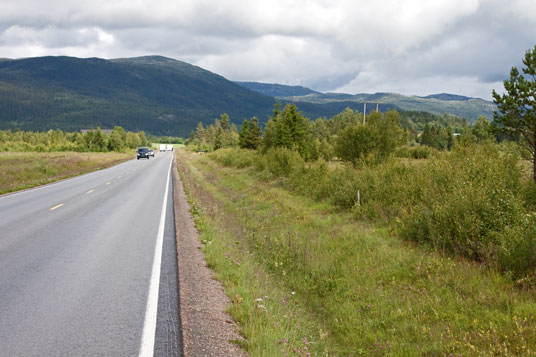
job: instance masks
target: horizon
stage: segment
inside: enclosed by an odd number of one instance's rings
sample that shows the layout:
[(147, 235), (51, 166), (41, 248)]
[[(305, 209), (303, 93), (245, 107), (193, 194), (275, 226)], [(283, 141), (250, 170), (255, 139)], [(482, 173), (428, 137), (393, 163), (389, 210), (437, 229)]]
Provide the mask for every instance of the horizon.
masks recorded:
[[(408, 97), (417, 97), (423, 99), (436, 99), (434, 98), (425, 98), (427, 97), (443, 95), (451, 95), (464, 97), (470, 99), (477, 99), (489, 102), (493, 102), (493, 100), (483, 99), (485, 98), (467, 96), (456, 93), (440, 92), (442, 93), (430, 93), (422, 95), (414, 94), (406, 94), (395, 92), (384, 91), (380, 92), (364, 92), (354, 93), (335, 91), (321, 91), (298, 84), (297, 85), (280, 83), (259, 82), (250, 80), (242, 80), (238, 81), (227, 78), (221, 74), (210, 71), (212, 73), (222, 76), (228, 80), (234, 82), (245, 82), (272, 85), (276, 85), (294, 87), (299, 87), (317, 92), (323, 94), (332, 94), (364, 95), (385, 94), (389, 94), (400, 95)], [(183, 60), (156, 54), (149, 55), (145, 55), (130, 57), (104, 58), (102, 57), (80, 57), (65, 55), (50, 55), (31, 57), (12, 58), (0, 57), (0, 60), (14, 60), (12, 61), (39, 58), (43, 58), (50, 57), (57, 58), (61, 57), (81, 59), (89, 59), (112, 60), (127, 59), (142, 58), (159, 57), (189, 64), (189, 65), (196, 66), (208, 71), (209, 70)]]
[(4, 0), (0, 6), (0, 55), (7, 58), (20, 58), (59, 55), (79, 57), (118, 58), (136, 57), (146, 53), (157, 53), (170, 58), (177, 58), (219, 74), (231, 80), (300, 85), (321, 92), (367, 93), (388, 92), (420, 96), (430, 93), (450, 93), (491, 100), (491, 90), (503, 91), (502, 81), (508, 77), (512, 66), (520, 67), (522, 55), (536, 44), (536, 3), (518, 0), (506, 3), (494, 0), (445, 0), (423, 3), (416, 0), (383, 0), (375, 2), (339, 0), (331, 2), (313, 0), (305, 3), (276, 0), (269, 3), (240, 0), (223, 0), (217, 3), (207, 0), (141, 0), (136, 3), (104, 0), (89, 3), (67, 0), (52, 0), (44, 4), (37, 0)]

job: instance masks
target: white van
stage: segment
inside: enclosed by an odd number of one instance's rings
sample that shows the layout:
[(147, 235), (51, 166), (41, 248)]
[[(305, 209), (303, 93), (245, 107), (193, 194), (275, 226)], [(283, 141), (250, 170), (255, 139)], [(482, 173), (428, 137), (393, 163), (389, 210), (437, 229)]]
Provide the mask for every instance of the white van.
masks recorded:
[(159, 146), (159, 150), (160, 152), (165, 151), (166, 151), (166, 144), (160, 144)]

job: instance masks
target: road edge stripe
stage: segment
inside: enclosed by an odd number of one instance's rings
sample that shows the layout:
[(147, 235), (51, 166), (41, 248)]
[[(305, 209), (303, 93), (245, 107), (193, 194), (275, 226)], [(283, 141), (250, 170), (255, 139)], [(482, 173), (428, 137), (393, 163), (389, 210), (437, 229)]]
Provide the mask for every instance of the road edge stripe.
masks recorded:
[(139, 357), (152, 357), (154, 354), (154, 349), (156, 329), (159, 291), (161, 266), (163, 239), (167, 206), (171, 168), (173, 161), (173, 155), (167, 172), (167, 179), (160, 221), (158, 231), (150, 284), (142, 336), (141, 344), (139, 353)]

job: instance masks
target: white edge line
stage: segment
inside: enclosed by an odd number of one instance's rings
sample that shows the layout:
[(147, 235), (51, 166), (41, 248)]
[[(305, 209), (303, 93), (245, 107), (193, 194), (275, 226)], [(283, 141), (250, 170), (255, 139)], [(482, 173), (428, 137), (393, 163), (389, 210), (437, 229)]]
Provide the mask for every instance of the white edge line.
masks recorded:
[(0, 200), (11, 197), (27, 193), (36, 191), (47, 188), (67, 182), (95, 174), (100, 173), (108, 169), (111, 169), (127, 163), (131, 160), (126, 161), (121, 163), (113, 166), (86, 173), (81, 175), (71, 177), (60, 180), (59, 181), (37, 186), (19, 191), (7, 193), (0, 195)]
[(146, 310), (142, 337), (139, 354), (139, 357), (152, 357), (154, 353), (155, 333), (156, 333), (157, 313), (159, 292), (162, 250), (167, 202), (169, 183), (173, 158), (173, 156), (168, 171), (166, 186), (163, 203), (161, 216), (158, 230), (150, 284)]

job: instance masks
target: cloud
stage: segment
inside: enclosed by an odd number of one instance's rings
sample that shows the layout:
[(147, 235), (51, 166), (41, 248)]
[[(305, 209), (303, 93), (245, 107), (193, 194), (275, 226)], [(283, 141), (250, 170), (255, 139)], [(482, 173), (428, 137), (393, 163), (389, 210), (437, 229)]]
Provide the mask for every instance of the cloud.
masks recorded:
[(40, 0), (3, 0), (0, 4), (0, 52), (2, 57), (23, 57), (49, 54), (109, 58), (159, 54), (193, 63), (234, 80), (248, 80), (305, 85), (317, 90), (357, 92), (395, 91), (407, 94), (424, 94), (450, 91), (489, 99), (491, 90), (507, 76), (511, 66), (519, 65), (523, 52), (536, 45), (536, 3), (531, 0), (439, 0), (424, 2), (420, 0), (392, 0), (370, 1), (340, 0), (311, 0), (306, 2), (295, 0), (251, 1), (243, 0), (96, 0), (92, 1)]

